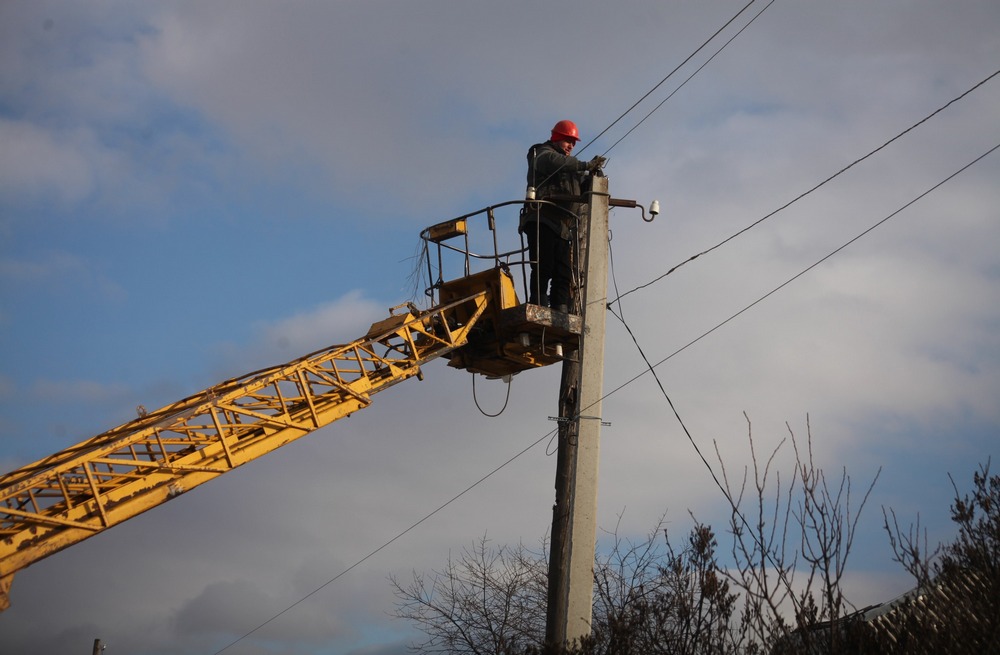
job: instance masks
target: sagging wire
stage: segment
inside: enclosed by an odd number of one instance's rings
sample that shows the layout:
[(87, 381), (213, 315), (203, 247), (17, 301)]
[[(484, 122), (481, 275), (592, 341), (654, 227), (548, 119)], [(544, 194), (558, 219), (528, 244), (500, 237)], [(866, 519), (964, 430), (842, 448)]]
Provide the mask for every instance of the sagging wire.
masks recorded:
[[(650, 362), (632, 330), (624, 318), (620, 300), (618, 298), (619, 313), (615, 312), (609, 303), (608, 309), (623, 325), (631, 338), (636, 348), (646, 365), (648, 371), (652, 374), (661, 393), (696, 453), (708, 470), (714, 482), (728, 503), (732, 513), (746, 528), (748, 534), (760, 550), (761, 555), (770, 562), (774, 569), (778, 578), (791, 595), (794, 596), (794, 591), (783, 567), (776, 562), (770, 551), (758, 536), (741, 511), (724, 484), (719, 479), (713, 468), (701, 450), (666, 391), (654, 367)], [(609, 244), (609, 257), (612, 267), (612, 278), (614, 281), (613, 264), (613, 257)]]
[(510, 397), (510, 392), (512, 384), (512, 376), (506, 376), (505, 382), (507, 387), (505, 400), (501, 409), (497, 412), (492, 414), (485, 411), (480, 405), (476, 391), (476, 374), (473, 372), (472, 387), (473, 400), (478, 410), (486, 417), (493, 418), (500, 416), (506, 410)]
[[(783, 585), (788, 589), (789, 593), (793, 593), (791, 581), (787, 579), (784, 571), (773, 559), (769, 551), (757, 536), (755, 532), (743, 514), (703, 453), (686, 425), (668, 394), (654, 367), (649, 360), (628, 323), (624, 318), (620, 297), (616, 301), (620, 310), (616, 313), (609, 302), (608, 311), (620, 321), (628, 333), (641, 357), (645, 363), (648, 371), (652, 374), (661, 393), (696, 453), (708, 470), (714, 482), (730, 506), (733, 516), (738, 517), (755, 543), (761, 549), (761, 553), (770, 561)], [(612, 283), (617, 293), (617, 283), (615, 272), (613, 249), (609, 238), (608, 249)]]
[[(620, 296), (611, 302), (618, 303), (618, 312), (614, 310), (610, 302), (607, 307), (609, 312), (621, 322), (631, 338), (636, 348), (646, 365), (647, 369), (653, 376), (662, 394), (688, 439), (698, 455), (709, 471), (713, 479), (733, 508), (734, 512), (738, 514), (735, 504), (715, 473), (712, 467), (701, 451), (666, 391), (661, 381), (656, 373), (654, 365), (650, 362), (625, 318)], [(608, 239), (608, 248), (611, 280), (617, 294), (617, 281), (615, 273), (614, 254), (611, 239)]]

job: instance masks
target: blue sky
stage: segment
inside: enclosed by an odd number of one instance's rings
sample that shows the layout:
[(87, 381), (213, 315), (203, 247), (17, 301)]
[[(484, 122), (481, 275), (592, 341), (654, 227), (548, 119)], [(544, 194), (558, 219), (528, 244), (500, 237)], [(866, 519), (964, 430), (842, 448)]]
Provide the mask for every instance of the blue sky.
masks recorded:
[[(422, 227), (523, 194), (524, 152), (562, 118), (574, 119), (589, 142), (667, 75), (746, 3), (597, 2), (118, 2), (10, 2), (0, 7), (0, 469), (11, 470), (131, 419), (138, 404), (159, 407), (227, 378), (360, 336), (392, 306), (413, 298), (413, 257)], [(909, 587), (881, 532), (882, 506), (927, 526), (932, 542), (949, 538), (950, 473), (960, 485), (1000, 449), (1000, 155), (994, 153), (752, 309), (657, 367), (661, 381), (702, 451), (718, 449), (731, 473), (749, 464), (747, 412), (758, 449), (768, 452), (792, 431), (802, 441), (809, 423), (816, 462), (834, 476), (846, 469), (858, 490), (880, 476), (862, 518), (863, 537), (846, 584), (857, 606), (889, 599)], [(102, 637), (109, 652), (211, 654), (317, 588), (551, 430), (559, 385), (555, 368), (515, 376), (507, 412), (489, 419), (476, 410), (502, 407), (507, 391), (501, 382), (477, 382), (437, 361), (424, 376), (377, 396), (373, 407), (16, 575), (11, 609), (0, 615), (0, 651), (32, 653), (78, 650)], [(988, 1), (892, 2), (776, 2), (683, 88), (607, 154), (612, 195), (663, 206), (653, 224), (622, 208), (612, 213), (614, 280), (624, 292), (761, 219), (1000, 69), (1000, 8)], [(623, 300), (624, 315), (650, 360), (658, 362), (917, 197), (1000, 142), (1000, 78), (995, 78), (892, 145), (726, 245)], [(542, 444), (382, 552), (226, 653), (402, 653), (415, 634), (389, 616), (393, 601), (387, 578), (435, 568), (485, 534), (496, 543), (538, 543), (548, 530), (555, 461)], [(678, 537), (690, 527), (689, 511), (723, 532), (728, 508), (648, 373), (605, 400), (598, 524), (641, 536), (664, 514)], [(645, 369), (628, 333), (609, 315), (604, 388), (615, 389)], [(722, 44), (714, 42), (582, 154), (604, 153)]]

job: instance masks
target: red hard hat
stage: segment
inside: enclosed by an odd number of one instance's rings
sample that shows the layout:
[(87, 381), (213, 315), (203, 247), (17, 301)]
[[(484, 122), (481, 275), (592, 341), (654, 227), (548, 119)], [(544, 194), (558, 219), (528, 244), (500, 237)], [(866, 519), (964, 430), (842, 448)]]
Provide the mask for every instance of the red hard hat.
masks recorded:
[(561, 120), (552, 128), (551, 137), (551, 141), (558, 141), (571, 139), (575, 142), (580, 140), (577, 127), (571, 120)]

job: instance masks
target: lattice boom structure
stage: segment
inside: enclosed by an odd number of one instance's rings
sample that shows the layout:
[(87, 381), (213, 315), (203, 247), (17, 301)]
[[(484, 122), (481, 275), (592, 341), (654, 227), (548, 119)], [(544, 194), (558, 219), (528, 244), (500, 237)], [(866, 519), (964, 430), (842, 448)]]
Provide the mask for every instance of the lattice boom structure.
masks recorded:
[(490, 301), (485, 291), (423, 312), (413, 306), (374, 325), (364, 339), (316, 352), (294, 361), (229, 380), (0, 477), (0, 610), (9, 606), (8, 594), (14, 573), (40, 559), (94, 535), (370, 404), (371, 395), (413, 376), (419, 376), (423, 364), (463, 346)]

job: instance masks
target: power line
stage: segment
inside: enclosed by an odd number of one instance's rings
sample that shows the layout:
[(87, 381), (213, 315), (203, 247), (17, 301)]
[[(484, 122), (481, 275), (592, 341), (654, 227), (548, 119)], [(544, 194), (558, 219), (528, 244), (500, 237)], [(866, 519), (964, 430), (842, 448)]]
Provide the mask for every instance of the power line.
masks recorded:
[(581, 153), (612, 128), (661, 86), (694, 57), (750, 7), (757, 0), (752, 0), (747, 4), (704, 42), (660, 81), (623, 113), (602, 131), (588, 142), (580, 151)]
[(288, 612), (361, 565), (446, 508), (470, 491), (484, 482), (527, 452), (553, 435), (557, 430), (553, 429), (532, 443), (443, 503), (403, 530), (312, 591), (214, 653), (218, 655), (244, 639), (252, 635)]
[(760, 16), (765, 11), (773, 4), (775, 0), (771, 0), (767, 5), (756, 14), (711, 56), (678, 86), (620, 138), (603, 152), (602, 156), (606, 155), (656, 112), (695, 76), (705, 67)]
[[(937, 189), (1000, 148), (999, 143), (975, 159), (885, 217), (820, 259), (740, 310), (657, 362), (648, 369), (628, 380), (606, 394), (604, 399), (619, 391), (641, 377), (714, 332), (763, 301), (797, 279), (843, 250), (912, 205)], [(611, 302), (621, 302), (619, 298)], [(609, 303), (609, 310), (612, 303)]]
[[(629, 114), (692, 59), (757, 1), (752, 0), (739, 11), (689, 55), (669, 73), (641, 97), (630, 107), (577, 151), (581, 154)], [(776, 0), (772, 0), (722, 46), (675, 89), (611, 146), (604, 151), (605, 155), (627, 137), (638, 127), (643, 123), (696, 75), (765, 11)], [(549, 175), (542, 183), (546, 181), (559, 172), (559, 169)]]
[(668, 276), (680, 268), (703, 255), (716, 250), (730, 241), (752, 229), (820, 188), (853, 167), (869, 158), (960, 100), (964, 98), (993, 78), (1000, 74), (999, 69), (974, 86), (901, 132), (867, 154), (857, 159), (827, 178), (783, 205), (713, 246), (692, 256), (671, 268), (665, 273), (644, 284), (638, 286), (622, 294), (610, 302), (615, 302), (628, 295), (642, 289), (646, 288)]

